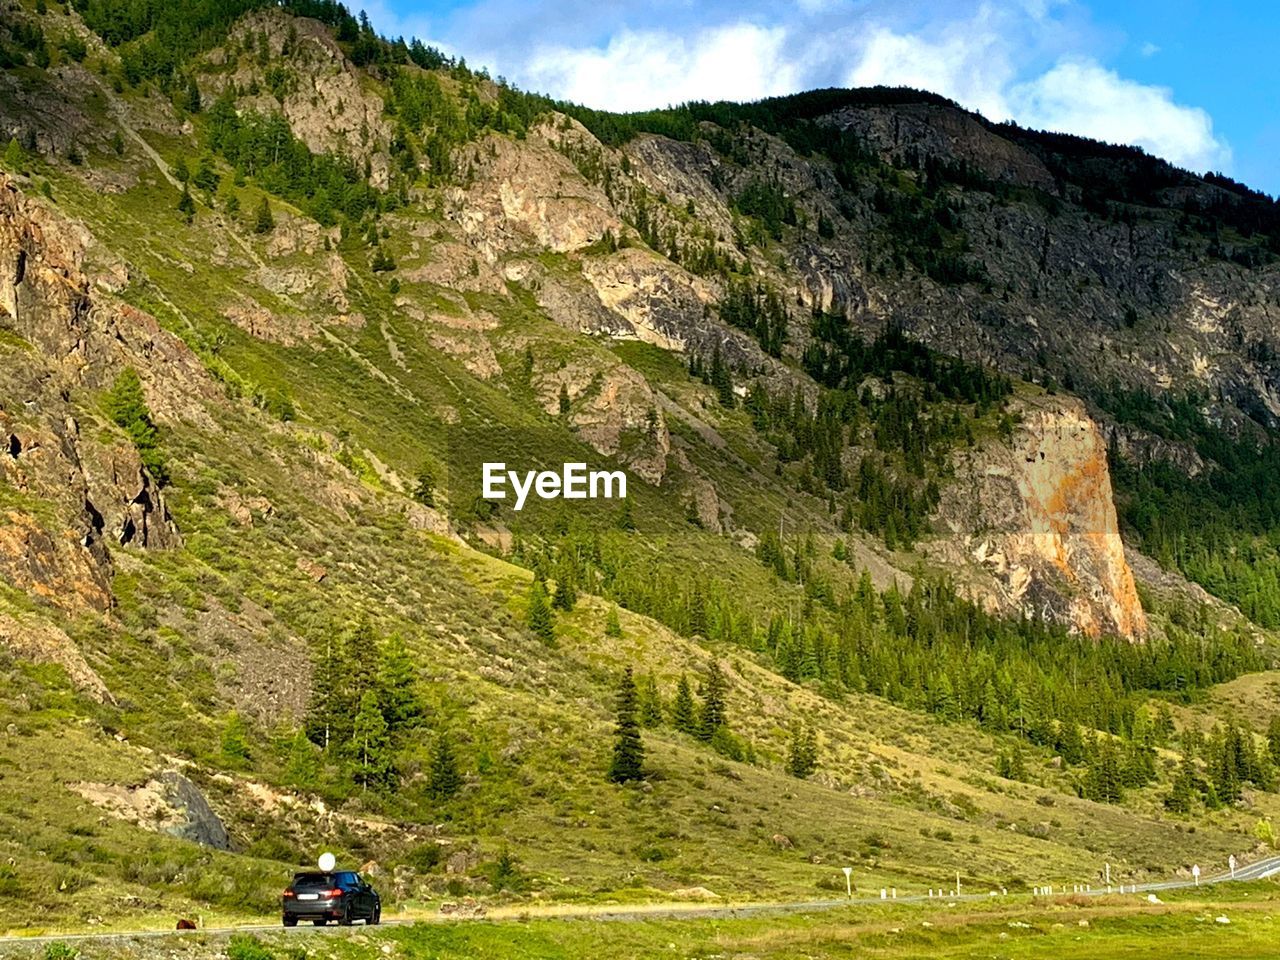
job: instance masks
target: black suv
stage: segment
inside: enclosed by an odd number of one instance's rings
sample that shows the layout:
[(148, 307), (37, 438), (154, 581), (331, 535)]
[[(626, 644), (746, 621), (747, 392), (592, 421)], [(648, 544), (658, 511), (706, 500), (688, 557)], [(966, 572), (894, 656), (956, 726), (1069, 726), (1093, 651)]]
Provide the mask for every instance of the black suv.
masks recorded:
[(358, 873), (348, 871), (328, 872), (300, 872), (295, 875), (292, 882), (282, 895), (283, 924), (287, 927), (296, 926), (299, 920), (309, 920), (318, 927), (333, 919), (343, 925), (350, 925), (356, 920), (363, 919), (368, 925), (379, 924), (381, 916), (381, 904), (379, 895)]

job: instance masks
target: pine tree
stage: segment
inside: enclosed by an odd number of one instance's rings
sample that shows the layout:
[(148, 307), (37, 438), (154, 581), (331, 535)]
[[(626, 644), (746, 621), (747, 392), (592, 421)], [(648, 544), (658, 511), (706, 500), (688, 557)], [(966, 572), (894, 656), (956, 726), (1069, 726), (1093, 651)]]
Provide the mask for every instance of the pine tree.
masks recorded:
[(434, 472), (428, 462), (424, 462), (419, 468), (415, 477), (415, 483), (412, 494), (414, 500), (425, 506), (435, 506), (435, 491), (436, 481)]
[(1084, 759), (1084, 746), (1079, 725), (1073, 720), (1064, 720), (1059, 723), (1056, 741), (1056, 747), (1064, 762), (1071, 764), (1080, 764)]
[(1216, 754), (1213, 772), (1217, 798), (1224, 804), (1236, 803), (1240, 798), (1242, 780), (1237, 742), (1238, 732), (1233, 725), (1224, 730), (1216, 746)]
[(999, 753), (997, 760), (997, 771), (1000, 776), (1006, 779), (1020, 781), (1028, 780), (1023, 753), (1020, 746), (1015, 745), (1010, 751)]
[(714, 350), (710, 370), (710, 384), (716, 391), (718, 399), (722, 406), (731, 409), (736, 405), (736, 397), (733, 390), (732, 376), (722, 357), (718, 344)]
[(264, 195), (255, 213), (254, 232), (258, 234), (266, 234), (274, 229), (275, 224), (267, 198)]
[(141, 461), (157, 482), (163, 484), (167, 479), (167, 473), (158, 446), (158, 432), (148, 409), (137, 372), (132, 367), (128, 367), (118, 375), (105, 399), (105, 409), (109, 418), (124, 430), (138, 451)]
[(290, 784), (300, 789), (310, 789), (316, 785), (319, 773), (319, 765), (315, 746), (308, 737), (305, 730), (299, 729), (291, 741), (286, 768), (286, 776)]
[(672, 708), (672, 724), (677, 731), (688, 734), (696, 733), (697, 725), (695, 706), (690, 685), (687, 676), (682, 674), (678, 682), (676, 693)]
[(362, 695), (354, 721), (350, 746), (355, 768), (355, 779), (365, 787), (382, 784), (389, 778), (391, 771), (387, 724), (379, 705), (377, 696), (371, 689)]
[(646, 675), (638, 686), (639, 721), (643, 727), (655, 727), (660, 725), (664, 719), (662, 703), (654, 676), (650, 673)]
[(434, 743), (428, 770), (427, 791), (429, 797), (438, 802), (447, 800), (456, 794), (463, 785), (449, 735), (442, 731), (437, 737)]
[(324, 749), (341, 749), (352, 739), (354, 723), (364, 694), (371, 691), (377, 692), (377, 665), (368, 652), (376, 647), (372, 629), (367, 621), (363, 621), (326, 640), (323, 651), (317, 658), (313, 672), (312, 691), (306, 722), (307, 736)]
[(608, 777), (611, 782), (620, 783), (642, 779), (643, 773), (644, 751), (637, 716), (637, 693), (631, 668), (627, 667), (619, 684), (617, 695), (615, 739)]
[(1273, 764), (1280, 765), (1280, 713), (1271, 718), (1267, 731), (1267, 750)]
[(304, 728), (310, 740), (326, 752), (337, 740), (336, 733), (339, 726), (338, 705), (345, 681), (341, 652), (341, 643), (331, 636), (326, 642), (322, 653), (314, 659), (310, 700), (307, 711)]
[(705, 637), (707, 633), (706, 603), (700, 583), (695, 581), (693, 591), (688, 601), (688, 635)]
[(216, 171), (211, 154), (205, 153), (201, 158), (191, 182), (198, 188), (211, 195), (217, 192), (221, 182), (221, 177)]
[(424, 714), (424, 707), (417, 690), (417, 672), (412, 658), (402, 637), (394, 633), (383, 645), (378, 673), (379, 704), (390, 733), (394, 733), (417, 722)]
[(201, 96), (194, 76), (189, 76), (184, 98), (183, 99), (183, 108), (189, 113), (198, 113), (201, 109)]
[(636, 528), (632, 506), (632, 502), (630, 498), (623, 498), (622, 502), (618, 510), (616, 517), (616, 525), (618, 529), (629, 532), (634, 531)]
[(710, 665), (704, 691), (703, 705), (698, 721), (696, 734), (699, 739), (707, 742), (711, 741), (715, 734), (726, 723), (725, 710), (725, 696), (727, 688), (726, 680), (718, 662), (713, 659)]
[(1171, 785), (1170, 793), (1163, 800), (1165, 808), (1172, 812), (1183, 814), (1191, 812), (1196, 794), (1194, 764), (1189, 754), (1184, 753), (1181, 765)]
[(17, 173), (22, 171), (24, 163), (24, 153), (16, 137), (13, 137), (9, 142), (5, 151), (3, 160), (4, 168), (12, 173)]
[(183, 190), (176, 208), (183, 216), (184, 221), (189, 224), (193, 221), (196, 210), (195, 202), (190, 192), (188, 184), (184, 183)]
[(623, 636), (623, 633), (619, 618), (617, 604), (611, 606), (606, 618), (604, 630), (606, 636), (613, 638), (619, 638)]
[(1087, 798), (1098, 802), (1119, 803), (1123, 798), (1122, 777), (1118, 755), (1113, 739), (1105, 735), (1096, 749), (1094, 759), (1087, 772), (1084, 787), (1084, 793)]
[(379, 645), (371, 625), (367, 619), (363, 617), (342, 634), (346, 686), (341, 699), (341, 705), (349, 723), (353, 722), (365, 693), (372, 692), (376, 695), (378, 691), (378, 660), (376, 655)]
[(221, 752), (224, 759), (229, 762), (238, 765), (250, 760), (250, 753), (247, 740), (248, 730), (243, 719), (238, 712), (232, 711), (227, 717), (222, 728), (220, 740)]
[(786, 764), (787, 773), (799, 779), (806, 779), (817, 769), (817, 755), (818, 751), (816, 731), (809, 724), (797, 724), (793, 728)]
[(553, 613), (550, 607), (545, 586), (539, 578), (535, 577), (531, 587), (528, 601), (527, 620), (529, 627), (536, 636), (548, 645), (555, 641)]
[(562, 382), (559, 387), (558, 400), (558, 411), (561, 416), (565, 416), (569, 414), (571, 407), (571, 401), (566, 384)]
[(577, 594), (576, 583), (577, 575), (576, 566), (570, 556), (563, 556), (560, 560), (552, 602), (553, 608), (567, 612), (573, 609), (577, 601)]

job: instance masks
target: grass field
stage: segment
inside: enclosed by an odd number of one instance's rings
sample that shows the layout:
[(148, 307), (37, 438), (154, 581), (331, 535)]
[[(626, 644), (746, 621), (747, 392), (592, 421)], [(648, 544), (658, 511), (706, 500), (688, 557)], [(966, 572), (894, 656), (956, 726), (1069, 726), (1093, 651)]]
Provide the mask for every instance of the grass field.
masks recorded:
[[(75, 944), (84, 960), (113, 957), (137, 960), (176, 956), (194, 958), (226, 956), (236, 960), (296, 960), (302, 958), (349, 960), (389, 956), (442, 960), (449, 958), (503, 957), (509, 960), (549, 960), (564, 957), (622, 960), (634, 958), (724, 958), (728, 960), (798, 960), (867, 957), (902, 960), (909, 958), (1061, 958), (1138, 960), (1158, 956), (1174, 960), (1262, 960), (1276, 956), (1275, 943), (1280, 934), (1280, 888), (1270, 882), (1215, 889), (1210, 896), (1198, 891), (1167, 894), (1155, 905), (1140, 897), (1056, 898), (1012, 903), (900, 905), (842, 908), (805, 913), (772, 913), (725, 919), (641, 919), (607, 922), (586, 917), (574, 919), (509, 918), (502, 921), (434, 922), (375, 930), (327, 931), (323, 934), (193, 935), (155, 940)], [(9, 944), (0, 948), (0, 955), (38, 958), (56, 955), (57, 946)]]

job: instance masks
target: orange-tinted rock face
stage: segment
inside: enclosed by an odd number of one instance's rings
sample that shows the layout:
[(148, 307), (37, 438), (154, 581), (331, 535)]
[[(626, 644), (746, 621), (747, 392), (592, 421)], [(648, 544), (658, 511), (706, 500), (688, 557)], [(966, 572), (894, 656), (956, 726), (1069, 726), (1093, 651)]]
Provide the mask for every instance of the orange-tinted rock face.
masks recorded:
[(975, 596), (992, 608), (1042, 616), (1090, 636), (1108, 633), (1136, 639), (1145, 633), (1146, 621), (1119, 534), (1104, 440), (1077, 400), (1048, 397), (1020, 403), (1022, 419), (1010, 442), (993, 441), (958, 464), (958, 480), (945, 492), (939, 515), (951, 535), (933, 548), (941, 560), (969, 566), (964, 581)]
[(206, 380), (195, 356), (147, 315), (95, 290), (83, 268), (88, 234), (44, 202), (26, 197), (14, 181), (0, 175), (0, 326), (26, 340), (21, 363), (0, 365), (0, 471), (6, 500), (0, 508), (0, 578), (69, 612), (111, 608), (111, 550), (124, 546), (164, 548), (181, 542), (157, 484), (144, 467), (136, 448), (123, 437), (95, 429), (82, 432), (69, 398), (75, 389), (103, 389), (125, 365), (135, 365), (152, 388), (150, 398), (156, 415), (176, 417), (192, 406), (183, 399)]

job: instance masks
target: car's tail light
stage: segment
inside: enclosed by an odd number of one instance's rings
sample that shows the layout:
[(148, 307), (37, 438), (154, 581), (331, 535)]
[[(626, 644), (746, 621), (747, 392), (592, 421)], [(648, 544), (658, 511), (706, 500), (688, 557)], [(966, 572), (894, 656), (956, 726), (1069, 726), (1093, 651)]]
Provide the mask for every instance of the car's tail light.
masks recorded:
[(326, 895), (330, 898), (338, 898), (343, 896), (343, 890), (339, 888), (335, 888), (328, 890)]
[(285, 889), (282, 895), (285, 898), (292, 898), (296, 897), (295, 892), (291, 889)]

